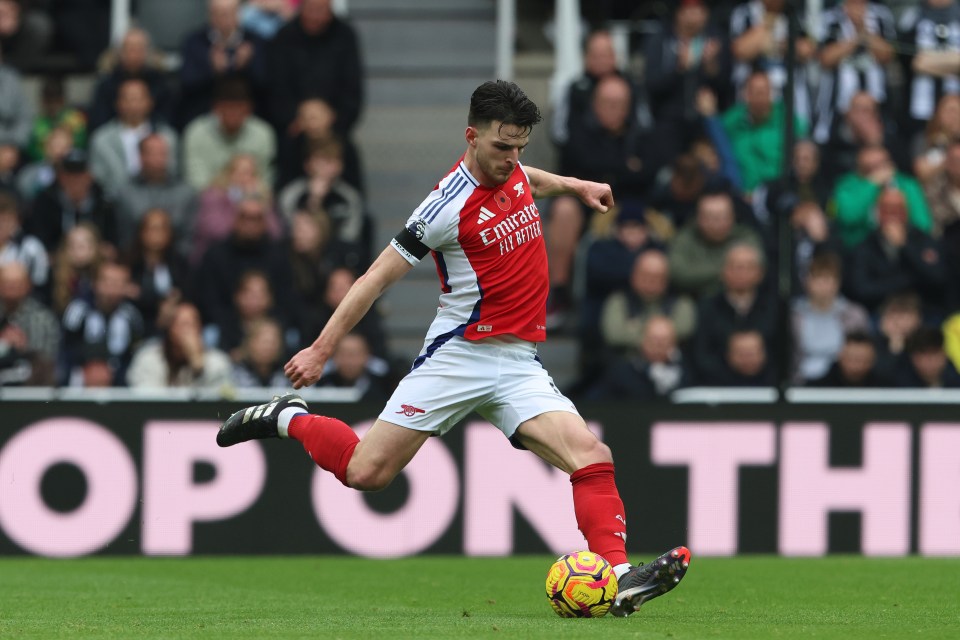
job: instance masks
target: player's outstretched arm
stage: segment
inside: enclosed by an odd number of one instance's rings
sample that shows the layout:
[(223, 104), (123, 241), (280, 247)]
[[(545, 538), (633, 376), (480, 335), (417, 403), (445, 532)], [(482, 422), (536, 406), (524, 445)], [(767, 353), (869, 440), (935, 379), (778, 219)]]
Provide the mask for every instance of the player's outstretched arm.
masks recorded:
[(320, 335), (313, 343), (296, 354), (285, 366), (284, 371), (295, 389), (311, 385), (317, 382), (321, 376), (325, 363), (333, 353), (340, 341), (360, 320), (368, 311), (379, 296), (412, 269), (412, 265), (393, 248), (388, 245), (365, 274), (355, 282), (322, 331)]
[(563, 195), (576, 195), (586, 206), (605, 214), (614, 204), (611, 188), (608, 184), (586, 181), (571, 177), (561, 176), (528, 166), (524, 166), (531, 187), (535, 198)]

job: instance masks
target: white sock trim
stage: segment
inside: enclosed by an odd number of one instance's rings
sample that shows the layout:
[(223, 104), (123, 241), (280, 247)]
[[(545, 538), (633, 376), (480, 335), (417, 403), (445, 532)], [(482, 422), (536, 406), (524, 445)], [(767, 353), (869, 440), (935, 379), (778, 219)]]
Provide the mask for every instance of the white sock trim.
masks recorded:
[(309, 413), (301, 407), (292, 406), (282, 410), (278, 416), (278, 433), (281, 438), (288, 438), (288, 428), (291, 421), (295, 416)]
[(633, 567), (628, 563), (623, 563), (613, 567), (613, 570), (617, 579), (619, 579)]

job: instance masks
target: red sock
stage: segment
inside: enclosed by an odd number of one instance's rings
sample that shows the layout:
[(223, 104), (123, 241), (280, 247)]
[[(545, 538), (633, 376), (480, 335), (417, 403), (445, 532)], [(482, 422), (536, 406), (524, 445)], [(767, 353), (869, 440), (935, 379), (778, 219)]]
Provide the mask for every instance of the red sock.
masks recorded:
[(346, 475), (347, 467), (359, 440), (353, 430), (343, 421), (333, 418), (310, 414), (301, 414), (294, 417), (290, 422), (288, 430), (289, 437), (301, 442), (306, 451), (318, 466), (334, 474), (340, 482), (347, 486)]
[(615, 483), (613, 463), (595, 463), (575, 471), (570, 477), (573, 490), (574, 507), (578, 526), (586, 539), (590, 550), (603, 557), (613, 566), (628, 562), (625, 546), (626, 530), (624, 508)]

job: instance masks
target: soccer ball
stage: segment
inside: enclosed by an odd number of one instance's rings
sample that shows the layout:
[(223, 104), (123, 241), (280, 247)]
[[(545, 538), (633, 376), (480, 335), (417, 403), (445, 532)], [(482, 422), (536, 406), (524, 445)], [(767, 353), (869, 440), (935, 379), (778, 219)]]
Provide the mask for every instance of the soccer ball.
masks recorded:
[(611, 566), (604, 558), (589, 551), (579, 551), (561, 557), (551, 566), (546, 579), (546, 594), (552, 607), (559, 616), (567, 618), (582, 617), (601, 617), (607, 613), (618, 591), (618, 583)]

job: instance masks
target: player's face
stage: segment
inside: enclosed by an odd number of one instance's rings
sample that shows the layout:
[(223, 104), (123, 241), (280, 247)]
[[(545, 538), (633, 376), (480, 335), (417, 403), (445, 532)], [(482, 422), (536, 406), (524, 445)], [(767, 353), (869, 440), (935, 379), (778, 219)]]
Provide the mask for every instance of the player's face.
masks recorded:
[(495, 121), (482, 128), (468, 127), (466, 136), (472, 150), (479, 169), (485, 175), (477, 177), (483, 182), (490, 182), (494, 184), (502, 184), (509, 178), (519, 163), (519, 158), (529, 141), (529, 129)]

